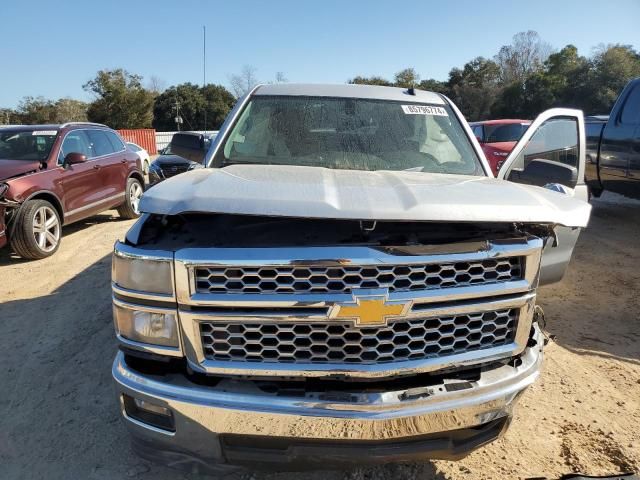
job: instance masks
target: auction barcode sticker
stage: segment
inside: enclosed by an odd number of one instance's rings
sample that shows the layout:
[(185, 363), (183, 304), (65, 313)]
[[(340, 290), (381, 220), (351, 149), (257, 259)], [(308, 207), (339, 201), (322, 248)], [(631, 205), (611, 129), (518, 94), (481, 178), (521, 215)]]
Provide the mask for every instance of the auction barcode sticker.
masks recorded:
[(448, 116), (446, 110), (442, 107), (433, 106), (417, 105), (402, 105), (402, 108), (405, 114), (424, 115)]
[(55, 130), (34, 130), (32, 133), (33, 136), (46, 136), (57, 135), (58, 132)]

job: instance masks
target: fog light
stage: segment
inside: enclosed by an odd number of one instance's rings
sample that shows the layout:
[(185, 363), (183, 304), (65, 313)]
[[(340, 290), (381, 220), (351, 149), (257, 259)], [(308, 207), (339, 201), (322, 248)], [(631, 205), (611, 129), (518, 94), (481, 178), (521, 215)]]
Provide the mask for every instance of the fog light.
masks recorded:
[(136, 398), (134, 401), (136, 407), (141, 410), (144, 410), (151, 413), (167, 416), (171, 416), (171, 412), (168, 408), (158, 405), (152, 403), (141, 399)]
[(140, 336), (155, 339), (172, 340), (175, 335), (175, 318), (173, 314), (145, 312), (143, 311), (133, 311), (134, 323), (134, 331)]
[(123, 394), (122, 399), (126, 415), (131, 418), (138, 421), (160, 429), (175, 432), (175, 424), (172, 412), (169, 408), (144, 400)]
[(124, 338), (138, 342), (156, 345), (174, 347), (179, 347), (176, 317), (174, 313), (170, 312), (139, 310), (126, 308), (114, 303), (114, 314), (119, 334)]

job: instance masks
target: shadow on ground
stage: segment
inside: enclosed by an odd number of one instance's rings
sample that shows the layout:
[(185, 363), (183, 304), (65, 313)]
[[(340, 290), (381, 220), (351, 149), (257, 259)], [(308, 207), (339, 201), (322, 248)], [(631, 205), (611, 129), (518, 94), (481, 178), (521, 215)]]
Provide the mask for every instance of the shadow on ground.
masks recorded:
[(567, 274), (561, 283), (541, 288), (539, 292), (538, 300), (545, 310), (548, 331), (559, 345), (579, 354), (586, 354), (618, 359), (640, 365), (640, 277), (640, 207), (602, 203), (595, 200), (589, 227), (582, 232)]

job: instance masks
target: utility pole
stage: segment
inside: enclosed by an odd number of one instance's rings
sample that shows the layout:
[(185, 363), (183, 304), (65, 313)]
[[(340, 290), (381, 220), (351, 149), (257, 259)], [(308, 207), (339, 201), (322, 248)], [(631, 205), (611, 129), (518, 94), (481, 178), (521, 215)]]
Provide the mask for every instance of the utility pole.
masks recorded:
[(176, 95), (175, 104), (176, 115), (174, 118), (176, 124), (177, 130), (177, 132), (181, 130), (180, 126), (183, 122), (183, 120), (181, 116), (180, 115), (178, 99)]
[(207, 106), (206, 87), (206, 26), (203, 25), (203, 85), (204, 107), (204, 131), (206, 136), (207, 124), (207, 110), (208, 104)]

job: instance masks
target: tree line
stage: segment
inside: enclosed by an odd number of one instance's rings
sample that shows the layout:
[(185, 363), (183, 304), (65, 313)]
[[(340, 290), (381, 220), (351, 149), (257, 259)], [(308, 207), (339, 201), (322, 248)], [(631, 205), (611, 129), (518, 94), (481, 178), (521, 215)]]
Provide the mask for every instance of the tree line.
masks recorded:
[(379, 76), (355, 76), (348, 83), (412, 87), (433, 91), (447, 95), (470, 121), (494, 118), (535, 118), (540, 112), (553, 107), (568, 107), (581, 109), (587, 114), (608, 114), (619, 93), (630, 79), (640, 76), (640, 53), (629, 45), (598, 45), (590, 56), (580, 55), (577, 48), (570, 44), (556, 51), (534, 31), (516, 33), (511, 44), (503, 46), (493, 58), (476, 57), (460, 68), (451, 68), (447, 81), (439, 81), (432, 78), (422, 80), (415, 68), (407, 68), (396, 73), (392, 81)]
[[(534, 31), (517, 33), (510, 44), (502, 46), (493, 58), (476, 57), (461, 67), (451, 68), (447, 81), (439, 81), (432, 78), (422, 79), (415, 68), (406, 68), (396, 73), (392, 81), (379, 76), (354, 76), (347, 83), (413, 87), (443, 93), (453, 100), (469, 121), (492, 118), (533, 118), (542, 111), (557, 106), (579, 108), (587, 114), (605, 114), (609, 112), (618, 94), (629, 80), (640, 75), (640, 53), (629, 45), (600, 45), (588, 56), (580, 55), (575, 45), (568, 45), (556, 51)], [(256, 68), (246, 65), (239, 74), (229, 76), (230, 92), (225, 86), (216, 84), (198, 85), (189, 82), (164, 88), (156, 77), (152, 77), (147, 85), (143, 85), (143, 77), (122, 69), (102, 70), (82, 86), (93, 98), (89, 103), (69, 98), (52, 100), (41, 97), (24, 97), (16, 109), (0, 108), (0, 124), (26, 124), (61, 123), (68, 121), (91, 121), (106, 124), (113, 128), (154, 128), (161, 131), (218, 129), (238, 98), (258, 83)], [(283, 73), (277, 72), (274, 83), (287, 82)]]
[[(255, 68), (245, 64), (240, 73), (228, 76), (233, 94), (224, 85), (210, 84), (203, 86), (188, 82), (166, 88), (161, 87), (163, 82), (156, 77), (151, 77), (147, 85), (143, 85), (143, 77), (123, 69), (101, 70), (82, 87), (94, 98), (90, 103), (68, 98), (63, 98), (54, 101), (43, 97), (26, 96), (20, 101), (16, 109), (0, 108), (0, 124), (54, 124), (75, 121), (88, 121), (102, 123), (116, 129), (141, 128), (154, 128), (160, 131), (218, 129), (238, 98), (259, 83)], [(281, 83), (287, 81), (282, 72), (277, 72), (272, 83)]]

